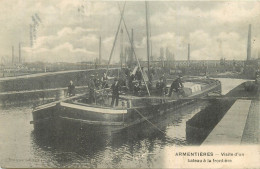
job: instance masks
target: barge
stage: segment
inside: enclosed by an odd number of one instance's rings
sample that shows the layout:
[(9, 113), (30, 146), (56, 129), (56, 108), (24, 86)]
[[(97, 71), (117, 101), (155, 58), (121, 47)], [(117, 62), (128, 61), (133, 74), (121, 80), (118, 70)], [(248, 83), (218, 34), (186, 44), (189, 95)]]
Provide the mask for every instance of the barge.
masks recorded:
[(193, 82), (187, 81), (183, 83), (184, 85), (185, 97), (178, 97), (177, 93), (173, 93), (172, 97), (164, 96), (158, 96), (151, 91), (151, 96), (135, 96), (128, 93), (122, 93), (119, 98), (119, 105), (116, 107), (110, 107), (112, 96), (109, 89), (100, 90), (96, 92), (96, 102), (88, 105), (87, 94), (84, 94), (72, 97), (66, 98), (62, 100), (38, 106), (34, 108), (32, 114), (34, 120), (30, 122), (34, 125), (35, 130), (55, 129), (64, 130), (64, 127), (68, 127), (77, 126), (82, 129), (82, 128), (95, 129), (95, 131), (117, 131), (134, 125), (150, 119), (155, 118), (167, 112), (174, 113), (179, 108), (193, 102), (198, 98), (205, 97), (213, 93), (219, 93), (221, 89), (221, 85), (218, 80), (208, 79), (192, 79)]

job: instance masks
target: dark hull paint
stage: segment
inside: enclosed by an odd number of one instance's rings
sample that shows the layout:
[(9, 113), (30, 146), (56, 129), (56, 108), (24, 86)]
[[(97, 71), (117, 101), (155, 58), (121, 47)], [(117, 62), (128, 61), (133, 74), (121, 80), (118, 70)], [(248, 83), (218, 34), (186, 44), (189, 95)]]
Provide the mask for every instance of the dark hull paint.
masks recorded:
[(208, 95), (208, 93), (213, 92), (220, 91), (221, 87), (219, 82), (216, 82), (215, 85), (212, 85), (207, 89), (193, 96), (190, 96), (189, 99), (167, 100), (161, 99), (159, 104), (151, 105), (147, 105), (142, 107), (130, 108), (127, 109), (127, 113), (116, 114), (100, 113), (82, 110), (76, 108), (68, 107), (63, 106), (59, 104), (53, 104), (48, 107), (39, 109), (33, 111), (33, 122), (35, 130), (47, 130), (57, 132), (62, 132), (62, 130), (68, 130), (65, 128), (77, 128), (81, 130), (83, 129), (85, 130), (97, 132), (115, 132), (142, 122), (152, 118), (154, 119), (170, 110), (174, 113), (174, 111), (181, 107), (194, 102), (196, 97), (203, 97)]

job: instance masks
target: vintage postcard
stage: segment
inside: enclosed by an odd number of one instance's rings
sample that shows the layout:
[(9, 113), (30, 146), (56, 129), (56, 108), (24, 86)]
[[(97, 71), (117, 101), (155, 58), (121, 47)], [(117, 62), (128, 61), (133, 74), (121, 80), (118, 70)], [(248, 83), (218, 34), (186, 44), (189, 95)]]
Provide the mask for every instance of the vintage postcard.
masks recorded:
[(245, 1), (199, 1), (194, 0), (186, 1), (113, 1), (65, 0), (0, 0), (0, 7), (0, 168), (260, 168), (260, 125), (260, 0)]

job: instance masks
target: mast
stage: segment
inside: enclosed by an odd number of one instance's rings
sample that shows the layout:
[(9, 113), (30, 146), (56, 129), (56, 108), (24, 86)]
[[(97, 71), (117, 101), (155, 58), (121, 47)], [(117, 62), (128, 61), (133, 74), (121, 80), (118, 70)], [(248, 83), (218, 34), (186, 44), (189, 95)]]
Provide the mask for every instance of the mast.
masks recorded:
[(248, 38), (247, 51), (247, 60), (248, 62), (251, 58), (251, 24), (249, 24), (248, 34)]
[(120, 34), (121, 32), (120, 43), (120, 58), (121, 70), (123, 66), (123, 49), (124, 51), (123, 46), (123, 29), (121, 28)]
[[(131, 47), (134, 49), (133, 46), (133, 44), (131, 40), (130, 35), (128, 31), (128, 29), (126, 25), (125, 21), (123, 17), (123, 12), (120, 7), (118, 2), (118, 5), (120, 12), (123, 22), (127, 35), (129, 40), (131, 44)], [(141, 71), (142, 76), (144, 79), (144, 75), (142, 70), (141, 67), (138, 57), (136, 56), (135, 49), (134, 51), (133, 49), (133, 54), (135, 57), (137, 61), (138, 66)], [(149, 96), (150, 96), (150, 92), (148, 87), (146, 81), (144, 80), (145, 85)]]
[[(150, 20), (151, 19), (148, 19), (149, 32), (150, 40), (149, 38), (150, 46), (150, 60), (149, 58), (150, 62), (150, 67), (152, 63), (152, 61), (154, 60), (153, 53), (152, 47), (153, 48), (152, 46), (151, 33), (152, 35), (151, 31), (152, 33), (151, 27)], [(149, 16), (148, 14), (149, 17), (150, 18), (150, 12), (149, 14), (148, 12)]]
[(127, 68), (127, 60), (129, 57), (129, 48), (127, 46), (124, 50), (126, 51), (124, 51), (125, 55), (124, 59), (126, 59), (124, 61)]
[(133, 45), (131, 45), (130, 57), (129, 62), (130, 60), (129, 65), (132, 66), (133, 62), (133, 56), (134, 46), (134, 31), (132, 27), (131, 32), (131, 44), (133, 44)]
[(124, 2), (123, 10), (122, 10), (119, 24), (117, 30), (113, 44), (110, 54), (110, 55), (107, 66), (106, 75), (108, 72), (109, 65), (111, 60), (115, 45), (119, 31), (121, 25), (121, 21), (122, 23), (124, 13), (125, 7), (126, 2)]
[(150, 42), (149, 44), (150, 40), (150, 35), (149, 30), (150, 32), (149, 27), (149, 23), (148, 19), (149, 21), (148, 12), (149, 8), (148, 4), (149, 5), (147, 1), (145, 1), (146, 15), (146, 27), (147, 43), (147, 60), (148, 72), (148, 76), (149, 78), (150, 70)]

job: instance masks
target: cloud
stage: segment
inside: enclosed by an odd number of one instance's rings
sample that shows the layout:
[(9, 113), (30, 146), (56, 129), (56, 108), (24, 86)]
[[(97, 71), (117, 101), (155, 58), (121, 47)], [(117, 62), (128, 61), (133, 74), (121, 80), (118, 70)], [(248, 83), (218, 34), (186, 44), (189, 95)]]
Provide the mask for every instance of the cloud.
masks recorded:
[[(76, 1), (63, 0), (41, 1), (28, 0), (27, 4), (20, 0), (11, 0), (9, 1), (0, 1), (0, 21), (4, 23), (0, 29), (0, 56), (11, 56), (11, 46), (14, 45), (16, 50), (19, 42), (23, 43), (23, 55), (27, 55), (28, 61), (36, 59), (50, 61), (69, 61), (69, 57), (73, 62), (82, 60), (92, 60), (97, 57), (100, 35), (102, 39), (102, 57), (107, 59), (110, 54), (119, 20), (120, 16), (117, 2), (93, 1), (80, 0)], [(220, 50), (227, 59), (244, 59), (246, 54), (247, 33), (248, 23), (252, 23), (252, 53), (256, 53), (260, 45), (259, 39), (260, 29), (260, 2), (256, 1), (245, 2), (224, 2), (220, 1), (216, 2), (185, 1), (187, 2), (176, 1), (154, 2), (150, 1), (150, 19), (152, 34), (151, 40), (152, 42), (154, 55), (159, 55), (160, 47), (169, 48), (175, 55), (176, 59), (185, 59), (187, 55), (187, 44), (191, 43), (191, 57), (194, 59), (220, 59)], [(146, 59), (145, 7), (143, 2), (127, 2), (125, 14), (125, 20), (129, 30), (134, 28), (134, 36), (137, 55)], [(39, 15), (43, 23), (39, 28), (37, 36), (37, 42), (32, 49), (36, 55), (32, 56), (30, 47), (29, 26), (32, 22), (31, 16), (36, 13)], [(117, 39), (113, 59), (119, 55), (120, 47), (119, 45), (120, 39)], [(128, 39), (125, 34), (125, 43), (129, 45)]]
[(195, 30), (195, 31), (190, 33), (190, 43), (195, 47), (193, 48), (198, 48), (212, 45), (211, 42), (212, 44), (212, 39), (211, 39), (209, 34), (206, 32), (202, 30)]
[(245, 39), (241, 37), (235, 32), (221, 32), (218, 34), (214, 36), (210, 36), (206, 33), (201, 30), (191, 33), (191, 58), (197, 60), (207, 59), (212, 60), (218, 60), (223, 57), (224, 58), (229, 60), (236, 59), (241, 60), (245, 59), (246, 55), (246, 41)]
[[(249, 2), (237, 2), (231, 1), (233, 2), (223, 2), (215, 8), (211, 8), (210, 10), (202, 10), (199, 6), (193, 5), (196, 7), (190, 7), (182, 6), (178, 8), (174, 8), (170, 6), (169, 7), (166, 11), (161, 11), (157, 12), (151, 16), (151, 20), (154, 25), (157, 26), (163, 26), (167, 25), (172, 22), (172, 23), (176, 23), (180, 22), (183, 24), (188, 24), (192, 19), (196, 19), (203, 20), (211, 24), (215, 24), (236, 23), (248, 21), (249, 23), (250, 21), (260, 17), (260, 2), (253, 2), (249, 5), (248, 6)], [(178, 18), (183, 18), (181, 19)]]
[(88, 32), (93, 32), (98, 30), (96, 29), (85, 29), (81, 27), (77, 27), (73, 29), (69, 27), (65, 27), (56, 34), (60, 37), (64, 36), (80, 34)]
[(247, 7), (248, 4), (245, 2), (224, 2), (220, 7), (216, 9), (209, 12), (209, 16), (212, 18), (216, 19), (218, 22), (229, 23), (240, 22), (247, 21), (260, 16), (260, 2), (256, 2), (251, 5), (253, 6)]
[[(87, 29), (80, 27), (73, 28), (69, 27), (64, 27), (55, 34), (56, 35), (42, 36), (38, 37), (35, 44), (33, 48), (29, 47), (23, 47), (24, 54), (28, 57), (32, 55), (32, 53), (35, 54), (33, 60), (40, 59), (40, 56), (49, 61), (69, 61), (70, 57), (72, 62), (76, 62), (76, 59), (85, 61), (94, 60), (90, 57), (97, 57), (98, 39), (94, 33), (97, 29)], [(89, 57), (83, 57), (88, 55)]]
[(48, 60), (48, 62), (71, 62), (88, 61), (92, 60), (97, 57), (97, 53), (96, 52), (85, 50), (87, 49), (77, 48), (73, 47), (73, 45), (69, 43), (63, 43), (65, 44), (61, 44), (51, 49), (41, 48), (35, 51), (32, 51), (26, 55), (26, 59), (28, 59), (31, 61), (37, 61)]

